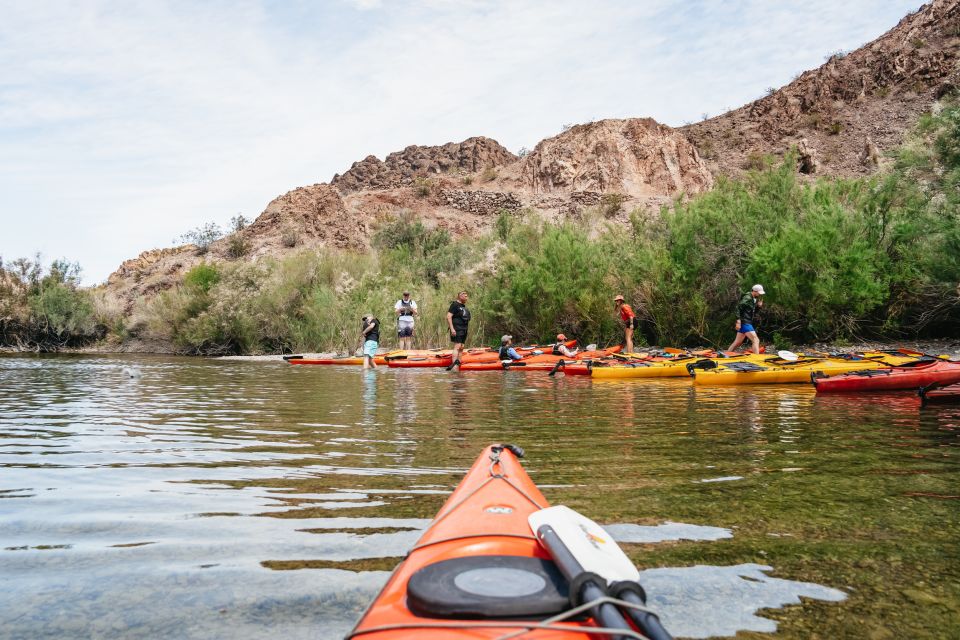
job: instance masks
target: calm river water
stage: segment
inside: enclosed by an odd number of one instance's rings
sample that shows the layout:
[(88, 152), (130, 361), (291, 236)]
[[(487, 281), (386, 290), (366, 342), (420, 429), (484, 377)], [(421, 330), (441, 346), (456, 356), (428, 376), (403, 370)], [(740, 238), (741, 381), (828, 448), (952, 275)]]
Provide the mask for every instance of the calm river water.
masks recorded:
[(819, 398), (806, 386), (698, 389), (685, 380), (604, 382), (525, 372), (452, 374), (439, 370), (379, 370), (143, 356), (0, 357), (0, 638), (337, 638), (347, 632), (485, 444), (514, 442), (527, 449), (526, 468), (553, 504), (564, 503), (608, 525), (640, 568), (652, 602), (676, 636), (695, 637), (772, 633), (776, 638), (839, 637), (960, 637), (960, 407), (921, 409), (912, 395)]

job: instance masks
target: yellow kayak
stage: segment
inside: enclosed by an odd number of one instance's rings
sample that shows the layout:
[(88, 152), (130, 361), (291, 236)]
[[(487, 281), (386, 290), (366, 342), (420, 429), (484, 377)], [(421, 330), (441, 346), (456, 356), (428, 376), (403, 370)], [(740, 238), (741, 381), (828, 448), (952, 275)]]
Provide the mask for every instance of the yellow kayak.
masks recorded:
[(594, 365), (591, 370), (591, 377), (596, 378), (650, 378), (673, 377), (686, 377), (690, 375), (686, 365), (707, 361), (721, 365), (736, 362), (747, 362), (770, 365), (788, 362), (772, 354), (763, 354), (743, 353), (722, 357), (708, 357), (691, 355), (666, 361), (636, 362), (603, 366)]
[(719, 367), (714, 369), (694, 369), (691, 374), (695, 385), (779, 384), (796, 383), (809, 383), (813, 372), (821, 373), (828, 376), (855, 371), (884, 368), (890, 366), (896, 366), (915, 361), (916, 357), (885, 354), (870, 355), (868, 359), (848, 359), (840, 358), (804, 359), (793, 362), (779, 363), (775, 366), (753, 363), (733, 364), (725, 365), (721, 363)]

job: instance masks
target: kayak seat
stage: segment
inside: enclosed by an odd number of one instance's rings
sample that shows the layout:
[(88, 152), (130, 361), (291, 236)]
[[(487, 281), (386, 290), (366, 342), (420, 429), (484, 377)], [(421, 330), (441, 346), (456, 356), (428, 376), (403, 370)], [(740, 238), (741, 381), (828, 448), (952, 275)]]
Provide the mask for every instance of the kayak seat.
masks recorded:
[(448, 559), (425, 566), (411, 576), (407, 586), (407, 606), (415, 614), (422, 617), (472, 619), (505, 618), (542, 619), (562, 612), (570, 608), (566, 581), (552, 561), (532, 557), (492, 555)]

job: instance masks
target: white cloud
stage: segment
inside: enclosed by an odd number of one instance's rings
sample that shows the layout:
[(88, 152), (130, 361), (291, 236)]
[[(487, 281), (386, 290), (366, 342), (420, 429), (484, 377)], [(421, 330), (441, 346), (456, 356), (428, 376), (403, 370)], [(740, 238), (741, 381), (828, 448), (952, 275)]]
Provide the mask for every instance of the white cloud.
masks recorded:
[(145, 249), (167, 245), (174, 236), (209, 219), (224, 222), (239, 211), (253, 218), (272, 197), (297, 186), (325, 180), (370, 153), (382, 155), (410, 144), (435, 144), (486, 134), (515, 150), (558, 132), (562, 124), (607, 117), (650, 116), (675, 125), (739, 105), (817, 65), (831, 50), (855, 48), (893, 26), (916, 3), (890, 0), (810, 1), (801, 6), (753, 0), (733, 6), (722, 2), (600, 2), (590, 5), (564, 0), (478, 2), (353, 0), (336, 4), (292, 3), (6, 3), (0, 29), (0, 221), (0, 255), (7, 259), (41, 250), (49, 257), (64, 256), (81, 261), (89, 282), (101, 280), (122, 261)]

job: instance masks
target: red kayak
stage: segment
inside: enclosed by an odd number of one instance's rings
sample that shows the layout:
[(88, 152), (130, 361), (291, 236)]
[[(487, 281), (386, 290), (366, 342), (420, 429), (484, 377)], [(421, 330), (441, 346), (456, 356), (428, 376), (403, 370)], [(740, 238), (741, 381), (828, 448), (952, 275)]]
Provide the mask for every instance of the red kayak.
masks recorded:
[(946, 385), (940, 385), (936, 384), (920, 388), (919, 393), (921, 398), (922, 404), (960, 403), (960, 383)]
[[(472, 350), (467, 351), (460, 357), (461, 365), (480, 363), (499, 363), (499, 349), (487, 349), (481, 352), (476, 352)], [(546, 354), (552, 351), (554, 344), (543, 346), (536, 345), (520, 347), (514, 347), (520, 355), (527, 356)], [(564, 343), (567, 348), (573, 348), (576, 344), (577, 340), (570, 340)], [(538, 350), (542, 354), (535, 354)]]
[(817, 393), (836, 392), (886, 391), (916, 389), (934, 384), (949, 385), (960, 382), (960, 361), (953, 361), (938, 359), (922, 360), (906, 365), (852, 372), (828, 377), (821, 377), (816, 374), (812, 375), (812, 382), (816, 387)]

